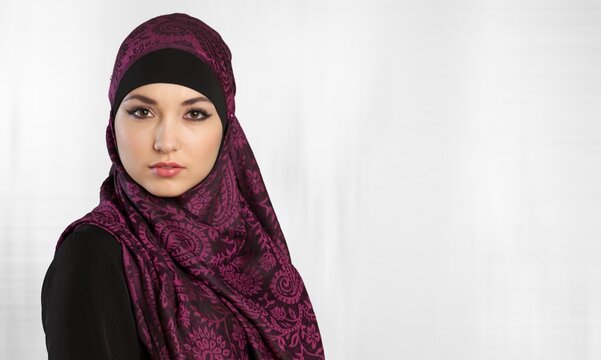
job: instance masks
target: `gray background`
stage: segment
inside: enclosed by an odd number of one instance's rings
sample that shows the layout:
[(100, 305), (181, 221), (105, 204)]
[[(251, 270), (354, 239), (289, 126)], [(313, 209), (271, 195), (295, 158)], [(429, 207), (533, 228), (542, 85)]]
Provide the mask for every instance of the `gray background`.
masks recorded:
[(98, 189), (110, 165), (103, 138), (109, 111), (107, 93), (112, 66), (120, 42), (137, 24), (162, 13), (185, 12), (200, 18), (219, 31), (231, 48), (238, 87), (238, 116), (254, 150), (292, 254), (311, 294), (328, 359), (601, 359), (601, 97), (601, 3), (592, 1), (274, 1), (1, 1), (0, 8), (0, 147), (2, 162), (0, 180), (0, 359), (46, 358), (40, 315), (40, 287), (61, 230), (98, 204)]

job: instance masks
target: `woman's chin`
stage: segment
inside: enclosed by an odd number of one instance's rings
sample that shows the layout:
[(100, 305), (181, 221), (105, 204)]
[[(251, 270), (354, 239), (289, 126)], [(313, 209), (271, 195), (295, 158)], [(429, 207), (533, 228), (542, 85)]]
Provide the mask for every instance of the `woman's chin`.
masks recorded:
[(175, 186), (160, 186), (162, 185), (156, 186), (143, 186), (148, 192), (155, 196), (162, 197), (175, 197), (179, 196), (189, 189), (179, 187)]

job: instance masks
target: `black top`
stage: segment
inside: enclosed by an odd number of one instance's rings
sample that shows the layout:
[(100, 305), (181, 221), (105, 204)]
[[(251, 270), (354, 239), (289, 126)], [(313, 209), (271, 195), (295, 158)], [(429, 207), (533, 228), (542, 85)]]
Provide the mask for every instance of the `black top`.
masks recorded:
[(42, 322), (46, 337), (46, 344), (49, 360), (58, 359), (64, 360), (75, 359), (99, 360), (112, 359), (150, 359), (148, 352), (139, 340), (126, 281), (124, 276), (121, 246), (110, 233), (94, 225), (82, 224), (64, 239), (57, 251), (44, 279), (41, 296), (42, 308)]

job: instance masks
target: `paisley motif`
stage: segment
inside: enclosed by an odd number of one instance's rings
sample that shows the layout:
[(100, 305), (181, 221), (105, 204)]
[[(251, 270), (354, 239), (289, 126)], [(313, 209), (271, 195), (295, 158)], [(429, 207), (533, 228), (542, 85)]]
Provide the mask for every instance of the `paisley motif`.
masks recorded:
[(198, 266), (206, 260), (211, 251), (211, 244), (215, 242), (218, 234), (213, 228), (207, 226), (203, 229), (197, 228), (189, 224), (183, 224), (176, 226), (161, 227), (161, 231), (165, 232), (159, 236), (165, 240), (164, 246), (170, 256), (182, 266), (191, 267)]
[(275, 275), (270, 286), (272, 292), (277, 299), (288, 304), (293, 304), (299, 301), (303, 288), (301, 280), (296, 271), (288, 271), (280, 270)]

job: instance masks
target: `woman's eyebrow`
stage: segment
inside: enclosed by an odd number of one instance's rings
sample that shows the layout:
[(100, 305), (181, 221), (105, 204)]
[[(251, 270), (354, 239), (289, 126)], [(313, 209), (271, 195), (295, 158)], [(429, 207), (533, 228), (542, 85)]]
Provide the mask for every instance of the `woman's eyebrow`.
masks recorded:
[(210, 101), (205, 97), (201, 97), (203, 96), (199, 97), (198, 97), (186, 100), (187, 101), (182, 102), (182, 105), (190, 105), (200, 101), (206, 102)]
[(143, 95), (134, 94), (129, 96), (124, 100), (124, 102), (132, 99), (137, 99), (148, 104), (156, 105), (157, 103), (156, 101)]

